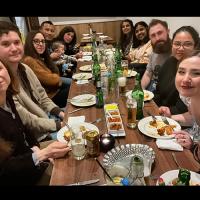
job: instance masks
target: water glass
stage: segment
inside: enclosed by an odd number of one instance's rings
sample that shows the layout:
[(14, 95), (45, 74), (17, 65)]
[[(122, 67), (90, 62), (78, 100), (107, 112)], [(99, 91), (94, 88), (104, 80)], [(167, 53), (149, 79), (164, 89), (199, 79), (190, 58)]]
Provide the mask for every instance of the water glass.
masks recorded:
[(78, 160), (82, 160), (84, 158), (86, 153), (85, 140), (83, 137), (82, 132), (81, 132), (79, 127), (77, 128), (73, 128), (72, 131), (71, 143), (72, 153), (75, 159)]
[(137, 124), (136, 122), (137, 106), (137, 101), (133, 98), (130, 96), (129, 97), (128, 95), (126, 104), (127, 110), (127, 126), (130, 128), (135, 128)]

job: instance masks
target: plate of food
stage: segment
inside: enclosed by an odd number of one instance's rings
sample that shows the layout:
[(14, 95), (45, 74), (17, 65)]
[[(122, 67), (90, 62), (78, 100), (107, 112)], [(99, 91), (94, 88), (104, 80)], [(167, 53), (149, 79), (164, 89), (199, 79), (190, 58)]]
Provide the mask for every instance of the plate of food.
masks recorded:
[(90, 52), (85, 52), (87, 51), (83, 52), (82, 51), (83, 56), (92, 56), (92, 52), (88, 51)]
[(117, 164), (118, 165), (123, 166), (129, 169), (130, 167), (131, 158), (136, 155), (141, 156), (139, 157), (143, 158), (144, 166), (144, 177), (149, 176), (151, 173), (151, 169), (153, 161), (154, 163), (155, 157), (155, 153), (153, 149), (150, 146), (142, 144), (124, 144), (126, 145), (121, 145), (114, 148), (109, 151), (104, 155), (103, 162), (104, 167), (109, 171), (113, 166)]
[(71, 104), (76, 106), (85, 107), (90, 106), (96, 104), (96, 99), (95, 95), (89, 94), (81, 94), (83, 95), (79, 95), (72, 98), (70, 102)]
[(127, 78), (128, 77), (132, 77), (136, 76), (137, 72), (133, 70), (128, 70)]
[[(179, 185), (177, 184), (178, 178), (179, 170), (172, 170), (168, 171), (161, 175), (159, 179), (157, 181), (156, 185), (161, 185), (172, 186)], [(200, 186), (200, 174), (196, 173), (197, 172), (190, 171), (190, 178), (189, 185), (192, 186)]]
[[(61, 128), (57, 133), (57, 140), (61, 142), (68, 143), (69, 147), (71, 145), (70, 142), (71, 137), (71, 133), (68, 128), (69, 127), (65, 126)], [(81, 133), (82, 131), (82, 134), (85, 134), (90, 131), (94, 130), (98, 132), (99, 134), (99, 128), (94, 125), (90, 123), (83, 122), (78, 124), (73, 124), (73, 126), (71, 126), (72, 132), (74, 127), (75, 128), (77, 129), (77, 125), (79, 128)]]
[(80, 67), (79, 70), (82, 71), (92, 71), (92, 66), (90, 65), (84, 65)]
[(78, 80), (87, 80), (91, 78), (92, 78), (92, 73), (76, 73), (78, 74), (74, 74), (72, 77), (73, 79)]
[(164, 123), (161, 117), (162, 116), (155, 116), (157, 120), (152, 120), (154, 119), (150, 116), (149, 116), (140, 120), (138, 124), (138, 128), (143, 134), (148, 136), (150, 137), (164, 139), (169, 139), (174, 137), (175, 136), (171, 133), (174, 131), (178, 131), (181, 130), (181, 127), (179, 123), (172, 119), (166, 117), (168, 122), (169, 122), (169, 125)]
[[(143, 90), (144, 92), (144, 101), (148, 101), (152, 99), (153, 99), (154, 95), (153, 93), (147, 90)], [(130, 91), (126, 92), (126, 95), (127, 97), (131, 95), (132, 91), (131, 89)]]

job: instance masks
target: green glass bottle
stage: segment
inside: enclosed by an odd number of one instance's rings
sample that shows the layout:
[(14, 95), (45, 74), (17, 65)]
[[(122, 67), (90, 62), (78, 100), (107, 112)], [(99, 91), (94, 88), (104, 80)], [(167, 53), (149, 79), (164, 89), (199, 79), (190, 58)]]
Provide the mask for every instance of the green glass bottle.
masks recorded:
[(101, 86), (101, 80), (99, 80), (101, 79), (97, 80), (96, 87), (96, 107), (99, 108), (103, 108), (104, 104), (103, 93)]
[(143, 114), (143, 108), (144, 98), (144, 94), (143, 90), (141, 86), (140, 74), (138, 73), (137, 72), (135, 79), (135, 86), (133, 90), (132, 91), (131, 97), (132, 96), (135, 100), (136, 98), (137, 104), (137, 110), (136, 119), (139, 120), (143, 118), (144, 117)]
[(120, 77), (119, 76), (122, 72), (122, 67), (121, 63), (122, 59), (122, 55), (119, 44), (118, 45), (117, 43), (114, 57), (115, 59), (115, 71), (116, 77)]
[(93, 57), (93, 64), (92, 71), (94, 84), (96, 87), (97, 81), (99, 78), (100, 80), (101, 72), (101, 68), (98, 61), (98, 57), (97, 54), (94, 54)]
[(191, 178), (191, 174), (189, 170), (185, 169), (179, 169), (178, 180), (176, 184), (178, 186), (189, 186), (190, 178)]

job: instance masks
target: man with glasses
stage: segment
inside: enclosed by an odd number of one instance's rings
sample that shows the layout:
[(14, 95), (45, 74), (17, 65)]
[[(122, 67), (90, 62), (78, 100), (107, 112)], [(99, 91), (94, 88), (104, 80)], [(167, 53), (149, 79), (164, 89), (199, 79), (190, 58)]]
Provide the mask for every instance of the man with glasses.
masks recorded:
[(153, 52), (150, 56), (149, 62), (147, 65), (146, 70), (142, 78), (141, 83), (143, 89), (146, 89), (153, 92), (156, 90), (158, 75), (159, 70), (162, 65), (171, 54), (171, 41), (169, 37), (169, 31), (167, 22), (161, 20), (155, 19), (154, 19), (150, 22), (149, 27), (149, 37), (151, 41)]

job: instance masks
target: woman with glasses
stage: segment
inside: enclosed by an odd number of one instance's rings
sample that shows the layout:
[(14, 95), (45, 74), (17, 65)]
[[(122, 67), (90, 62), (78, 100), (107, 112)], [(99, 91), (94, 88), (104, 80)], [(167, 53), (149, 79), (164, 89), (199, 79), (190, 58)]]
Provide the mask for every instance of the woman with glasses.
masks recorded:
[(27, 34), (27, 35), (24, 47), (24, 53), (25, 55), (22, 61), (24, 63), (28, 65), (34, 72), (45, 89), (49, 97), (60, 107), (65, 107), (67, 99), (69, 88), (71, 83), (71, 79), (70, 78), (60, 77), (58, 68), (52, 61), (48, 53), (46, 44), (45, 43), (45, 39), (43, 34), (39, 31), (32, 31)]
[(164, 110), (167, 106), (172, 114), (178, 114), (183, 113), (188, 111), (187, 107), (182, 101), (179, 96), (179, 92), (177, 90), (175, 86), (175, 78), (178, 67), (178, 64), (185, 58), (192, 54), (194, 50), (198, 47), (199, 39), (199, 35), (198, 33), (193, 27), (189, 26), (183, 26), (174, 32), (172, 40), (172, 56), (166, 60), (166, 61), (161, 68), (158, 75), (158, 82), (155, 94), (155, 98), (154, 99), (158, 106), (165, 106), (160, 108)]

